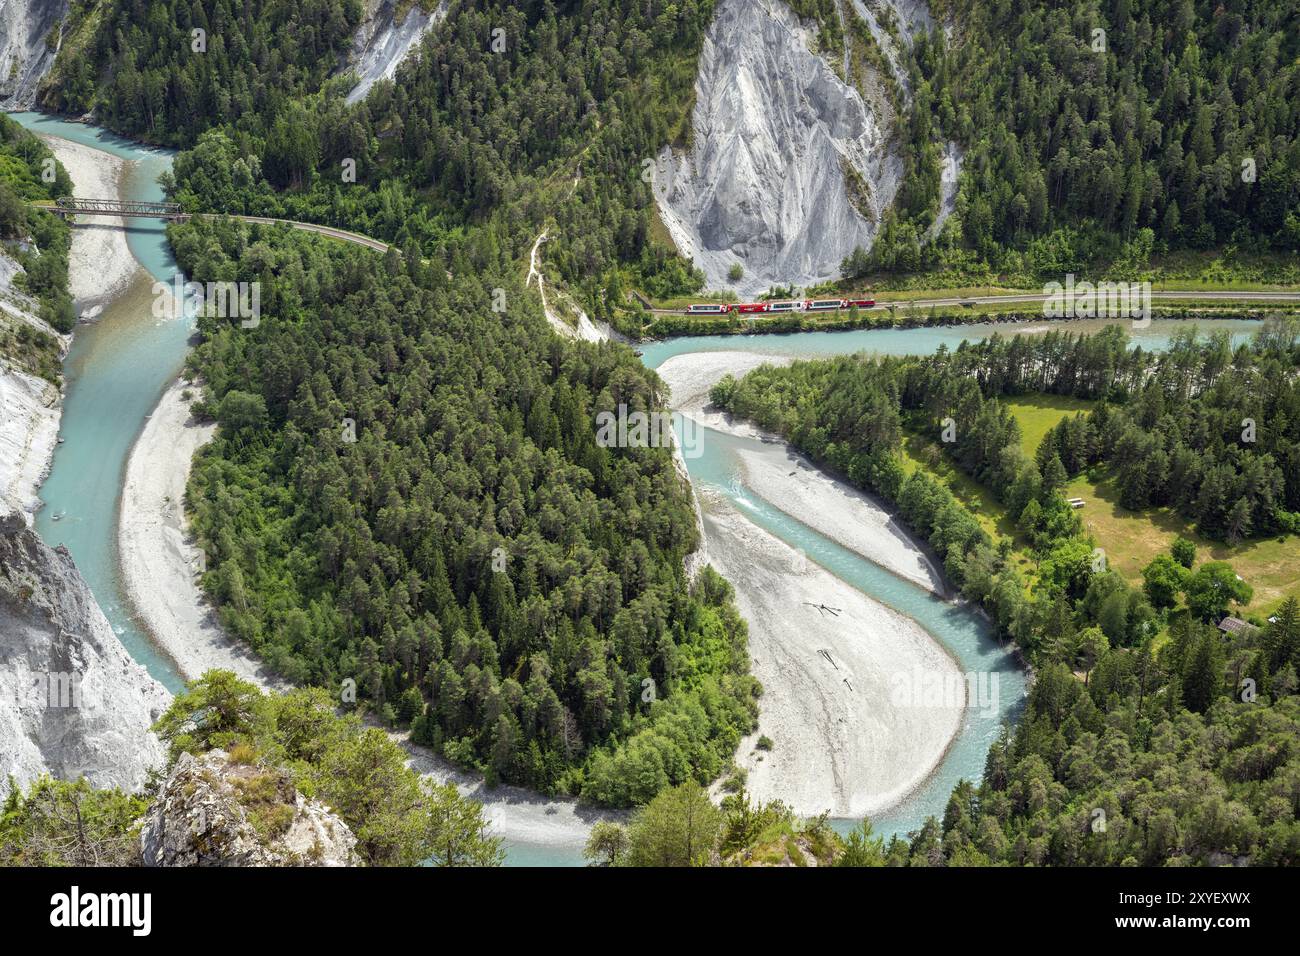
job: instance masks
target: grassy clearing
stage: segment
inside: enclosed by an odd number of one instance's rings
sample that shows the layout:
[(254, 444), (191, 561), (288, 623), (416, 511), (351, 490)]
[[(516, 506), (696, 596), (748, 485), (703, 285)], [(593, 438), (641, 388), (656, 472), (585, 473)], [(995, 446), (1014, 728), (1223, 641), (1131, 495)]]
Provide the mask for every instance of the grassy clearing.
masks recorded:
[(1021, 446), (1026, 456), (1033, 458), (1045, 434), (1065, 417), (1081, 412), (1089, 412), (1095, 402), (1068, 396), (1046, 395), (1032, 395), (1003, 400), (1003, 404), (1010, 409), (1020, 425), (1022, 436)]
[[(1114, 482), (1103, 472), (1096, 483), (1081, 475), (1065, 488), (1066, 497), (1078, 496), (1087, 502), (1081, 513), (1085, 529), (1106, 552), (1108, 563), (1137, 588), (1142, 585), (1141, 570), (1159, 553), (1166, 552), (1178, 535), (1193, 541), (1198, 547), (1198, 561), (1227, 560), (1255, 590), (1254, 601), (1245, 609), (1249, 612), (1269, 614), (1289, 595), (1300, 595), (1300, 539), (1290, 537), (1259, 539), (1232, 546), (1202, 537), (1186, 518), (1169, 508), (1149, 509), (1141, 513), (1122, 508)], [(1065, 416), (1091, 408), (1093, 402), (1064, 396), (1034, 395), (1005, 401), (1022, 428), (1022, 448), (1032, 457), (1046, 432)]]
[(1141, 569), (1158, 554), (1167, 551), (1176, 537), (1181, 536), (1194, 542), (1198, 549), (1198, 561), (1221, 560), (1230, 562), (1234, 568), (1254, 589), (1254, 599), (1245, 611), (1267, 615), (1288, 596), (1300, 594), (1300, 539), (1294, 536), (1253, 540), (1233, 546), (1207, 539), (1196, 533), (1191, 522), (1170, 508), (1149, 509), (1143, 512), (1130, 511), (1119, 504), (1119, 493), (1110, 477), (1104, 474), (1095, 483), (1080, 475), (1066, 487), (1066, 495), (1082, 497), (1087, 503), (1082, 513), (1086, 529), (1106, 552), (1108, 564), (1136, 586), (1141, 586)]
[(1003, 506), (989, 489), (957, 468), (943, 451), (939, 442), (913, 431), (905, 430), (900, 452), (904, 471), (909, 475), (920, 469), (947, 486), (960, 503), (973, 515), (995, 542), (1005, 538), (1013, 541), (1014, 549), (1012, 559), (1028, 583), (1034, 574), (1034, 563), (1029, 554), (1027, 542), (1019, 534)]
[[(1255, 590), (1254, 599), (1244, 612), (1267, 616), (1289, 596), (1300, 596), (1300, 539), (1295, 536), (1254, 540), (1231, 546), (1199, 536), (1191, 522), (1167, 507), (1137, 513), (1121, 507), (1115, 483), (1103, 472), (1096, 483), (1082, 475), (1070, 482), (1064, 490), (1067, 497), (1082, 497), (1086, 503), (1081, 515), (1086, 530), (1105, 551), (1110, 566), (1121, 574), (1136, 588), (1142, 585), (1141, 571), (1158, 553), (1167, 552), (1176, 537), (1183, 536), (1198, 545), (1198, 561), (1227, 560)], [(1027, 546), (992, 491), (954, 467), (939, 442), (915, 432), (906, 431), (901, 452), (904, 469), (909, 475), (920, 468), (945, 484), (994, 539), (1009, 538), (1015, 546), (1014, 559), (1028, 583), (1033, 581), (1034, 563)], [(1005, 400), (1022, 427), (1022, 449), (1032, 457), (1047, 431), (1065, 416), (1090, 409), (1092, 402), (1065, 396), (1035, 395)]]

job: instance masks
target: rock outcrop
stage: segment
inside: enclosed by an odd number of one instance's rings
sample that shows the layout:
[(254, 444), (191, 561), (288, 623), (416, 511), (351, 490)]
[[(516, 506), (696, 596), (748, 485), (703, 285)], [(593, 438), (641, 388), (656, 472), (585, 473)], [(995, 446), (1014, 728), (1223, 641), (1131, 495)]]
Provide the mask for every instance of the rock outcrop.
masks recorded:
[(164, 748), (149, 729), (169, 703), (169, 694), (124, 650), (66, 550), (49, 548), (29, 527), (24, 513), (0, 501), (0, 779), (11, 773), (22, 787), (44, 773), (69, 781), (84, 776), (95, 786), (138, 790), (145, 782), (149, 771), (164, 762)]
[[(888, 133), (855, 89), (846, 84), (815, 50), (815, 35), (781, 0), (721, 0), (700, 54), (691, 150), (682, 156), (666, 148), (658, 158), (653, 184), (662, 217), (679, 250), (704, 271), (708, 288), (731, 288), (750, 296), (777, 284), (809, 285), (837, 277), (842, 259), (857, 246), (869, 247), (877, 230), (879, 217), (897, 193), (903, 163), (888, 147)], [(736, 263), (745, 271), (741, 279), (732, 281), (728, 274)]]
[(182, 754), (163, 784), (146, 817), (141, 836), (143, 861), (148, 866), (353, 866), (359, 863), (355, 850), (356, 839), (346, 824), (323, 804), (305, 797), (282, 770), (252, 762), (243, 762), (220, 750), (197, 756)]
[[(0, 501), (10, 498), (30, 514), (40, 507), (37, 489), (47, 473), (57, 438), (62, 399), (58, 387), (32, 373), (32, 367), (23, 368), (22, 360), (0, 348)], [(39, 303), (14, 285), (15, 278), (23, 273), (23, 266), (0, 249), (0, 336), (10, 340), (34, 332), (54, 340), (62, 353), (68, 346), (71, 337), (62, 335), (38, 317)]]
[(47, 381), (18, 369), (8, 368), (0, 357), (0, 497), (8, 497), (28, 513), (34, 513), (40, 505), (36, 492), (47, 472), (57, 437), (61, 403), (60, 391)]
[(7, 111), (29, 109), (34, 105), (37, 85), (53, 64), (61, 38), (59, 27), (69, 10), (69, 0), (0, 0), (0, 107)]
[(347, 68), (355, 69), (359, 82), (347, 95), (346, 102), (350, 104), (364, 99), (373, 85), (381, 79), (391, 79), (400, 64), (415, 47), (427, 31), (446, 17), (448, 9), (447, 0), (441, 0), (430, 15), (417, 4), (407, 9), (404, 17), (398, 20), (398, 0), (367, 0), (366, 15), (354, 38), (353, 47)]
[[(851, 54), (846, 44), (843, 62), (833, 64), (818, 51), (817, 26), (804, 22), (781, 0), (719, 0), (699, 58), (690, 150), (682, 154), (666, 147), (656, 159), (654, 190), (660, 214), (679, 251), (704, 272), (708, 289), (731, 289), (748, 298), (774, 286), (804, 287), (840, 277), (841, 261), (857, 247), (870, 248), (885, 210), (894, 202), (904, 167), (891, 141), (896, 120), (875, 67), (867, 65), (865, 79), (850, 67)], [(911, 98), (904, 49), (935, 25), (925, 0), (840, 0), (837, 13), (847, 30), (849, 17), (865, 22), (905, 102)], [(944, 188), (935, 231), (954, 207), (961, 156), (954, 143), (944, 153)], [(736, 265), (743, 271), (739, 279), (730, 278)]]

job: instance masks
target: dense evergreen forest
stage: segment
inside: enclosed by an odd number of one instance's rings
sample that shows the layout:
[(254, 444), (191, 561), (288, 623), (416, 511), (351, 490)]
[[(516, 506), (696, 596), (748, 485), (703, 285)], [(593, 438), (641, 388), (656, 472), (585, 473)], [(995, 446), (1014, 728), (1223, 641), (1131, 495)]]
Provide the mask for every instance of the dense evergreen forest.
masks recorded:
[[(1224, 561), (1197, 562), (1195, 546), (1181, 538), (1146, 569), (1141, 589), (1095, 558), (1094, 543), (1060, 492), (1077, 435), (1085, 458), (1124, 471), (1135, 466), (1122, 452), (1145, 416), (1157, 415), (1142, 433), (1162, 435), (1199, 461), (1200, 500), (1212, 506), (1199, 519), (1210, 532), (1238, 489), (1263, 524), (1293, 526), (1296, 514), (1286, 509), (1288, 471), (1273, 458), (1292, 455), (1295, 441), (1297, 328), (1281, 321), (1267, 328), (1251, 346), (1224, 353), (1225, 341), (1182, 338), (1164, 355), (1129, 348), (1118, 326), (1094, 337), (1055, 332), (1040, 338), (993, 339), (930, 357), (876, 360), (861, 356), (760, 368), (739, 381), (727, 377), (713, 391), (713, 401), (785, 436), (804, 451), (893, 502), (910, 527), (934, 548), (964, 595), (982, 604), (1004, 637), (1014, 641), (1037, 667), (1025, 718), (990, 754), (982, 785), (961, 784), (941, 821), (931, 820), (910, 841), (879, 848), (889, 861), (926, 864), (1031, 863), (1037, 864), (1294, 863), (1300, 856), (1295, 782), (1300, 774), (1294, 743), (1300, 730), (1300, 602), (1289, 598), (1271, 621), (1226, 638), (1214, 626), (1227, 612), (1251, 600), (1251, 590)], [(945, 423), (955, 429), (946, 453), (959, 468), (994, 491), (1033, 554), (1035, 570), (1028, 581), (1012, 559), (1013, 541), (994, 536), (926, 469), (905, 470), (899, 450), (905, 429), (939, 434)], [(1031, 391), (1098, 396), (1104, 400), (1087, 419), (1067, 419), (1045, 438), (1036, 459), (1021, 451), (1019, 424), (998, 398)], [(1242, 407), (1275, 430), (1255, 447), (1240, 440)], [(1155, 395), (1180, 408), (1162, 428)], [(1108, 822), (1095, 828), (1097, 808)]]
[(934, 189), (914, 189), (886, 219), (882, 241), (844, 263), (849, 275), (934, 268), (971, 269), (978, 263), (1009, 274), (1058, 276), (1100, 265), (1120, 274), (1142, 271), (1153, 254), (1228, 245), (1242, 252), (1300, 250), (1300, 9), (1285, 0), (1078, 0), (1061, 4), (1003, 0), (947, 0), (930, 4), (939, 20), (951, 18), (955, 28), (947, 38), (939, 31), (917, 43), (911, 68), (917, 112), (906, 126), (908, 152), (920, 173), (936, 161), (930, 143), (937, 136), (955, 139), (966, 151), (955, 217), (939, 242), (922, 242), (938, 210)]
[[(494, 240), (518, 258), (547, 223), (553, 227), (546, 255), (551, 268), (580, 294), (591, 316), (610, 319), (628, 281), (657, 296), (689, 291), (702, 281), (690, 264), (649, 239), (653, 202), (642, 162), (684, 135), (695, 76), (695, 58), (712, 12), (712, 0), (590, 0), (581, 4), (452, 2), (447, 17), (399, 69), (396, 82), (380, 82), (362, 104), (344, 105), (347, 78), (326, 79), (338, 67), (360, 4), (330, 0), (304, 5), (268, 4), (255, 11), (224, 0), (174, 5), (114, 0), (101, 13), (121, 27), (87, 43), (82, 57), (65, 54), (46, 105), (75, 113), (91, 105), (109, 128), (163, 143), (194, 148), (176, 161), (172, 196), (193, 210), (264, 214), (341, 225), (450, 262), (461, 230), (492, 220)], [(222, 22), (223, 47), (199, 55), (190, 49), (191, 24)]]
[(165, 145), (187, 145), (208, 128), (230, 124), (264, 134), (293, 98), (316, 92), (345, 55), (362, 14), (362, 0), (260, 0), (256, 3), (227, 0), (112, 0), (106, 3), (74, 0), (54, 74), (57, 81), (46, 90), (44, 106), (77, 116), (94, 108), (98, 121), (124, 134)]
[[(70, 332), (76, 320), (68, 287), (68, 252), (71, 232), (61, 218), (35, 210), (27, 203), (53, 200), (72, 191), (68, 173), (39, 138), (8, 117), (0, 116), (0, 239), (6, 242), (6, 253), (22, 265), (23, 273), (15, 277), (15, 286), (38, 300), (37, 316), (59, 332)], [(0, 331), (0, 351), (30, 371), (56, 382), (59, 378), (58, 349), (52, 337), (19, 322), (11, 330)]]
[[(682, 561), (698, 542), (692, 504), (667, 448), (602, 448), (592, 424), (599, 409), (655, 410), (662, 403), (657, 379), (623, 346), (572, 343), (553, 334), (507, 258), (485, 259), (459, 276), (392, 252), (382, 259), (283, 230), (265, 231), (225, 221), (193, 221), (170, 232), (179, 263), (198, 281), (231, 276), (262, 283), (262, 317), (254, 331), (224, 319), (207, 319), (192, 364), (208, 386), (207, 408), (223, 426), (194, 469), (189, 494), (210, 569), (204, 582), (220, 602), (222, 621), (282, 674), (297, 682), (339, 688), (348, 677), (389, 722), (410, 723), (416, 739), (497, 779), (614, 804), (642, 803), (665, 785), (716, 777), (756, 718), (757, 684), (747, 675), (746, 628), (730, 601), (730, 586), (708, 570), (691, 587)], [(507, 308), (493, 312), (494, 287), (505, 291)]]

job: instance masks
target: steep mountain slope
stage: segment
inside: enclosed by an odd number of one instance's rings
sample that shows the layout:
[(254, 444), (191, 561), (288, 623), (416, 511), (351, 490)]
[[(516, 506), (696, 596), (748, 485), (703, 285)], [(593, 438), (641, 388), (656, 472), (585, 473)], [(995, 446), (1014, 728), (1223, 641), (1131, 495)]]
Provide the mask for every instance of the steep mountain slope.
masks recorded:
[(168, 694), (123, 648), (66, 551), (47, 547), (27, 525), (23, 514), (7, 510), (0, 514), (0, 767), (23, 785), (45, 773), (67, 780), (84, 775), (96, 786), (135, 790), (143, 784), (148, 770), (162, 763), (163, 749), (149, 729), (168, 703)]
[(58, 50), (59, 26), (69, 9), (69, 0), (5, 0), (0, 5), (0, 107), (6, 110), (30, 108), (34, 102), (37, 85), (53, 63)]
[(441, 0), (433, 12), (429, 13), (417, 6), (405, 10), (404, 14), (399, 12), (397, 0), (368, 0), (365, 18), (355, 35), (348, 65), (358, 74), (358, 84), (347, 94), (346, 101), (350, 105), (364, 99), (373, 85), (381, 79), (392, 79), (399, 65), (412, 51), (430, 27), (440, 23), (447, 16), (448, 0)]
[(51, 381), (32, 372), (47, 371), (52, 362), (57, 369), (57, 356), (67, 345), (68, 337), (62, 335), (38, 317), (39, 302), (14, 285), (14, 279), (24, 273), (22, 265), (0, 252), (0, 501), (7, 500), (26, 511), (34, 512), (38, 506), (36, 491), (47, 470), (56, 440), (61, 402), (60, 392)]
[[(889, 149), (889, 134), (857, 90), (847, 85), (815, 50), (817, 35), (780, 0), (720, 0), (699, 59), (692, 147), (684, 156), (665, 148), (658, 157), (654, 188), (662, 217), (679, 249), (704, 271), (709, 288), (733, 287), (746, 296), (780, 283), (811, 284), (836, 277), (841, 260), (857, 246), (870, 246), (880, 216), (898, 190), (903, 164)], [(731, 281), (728, 274), (737, 262), (744, 270), (743, 279)]]

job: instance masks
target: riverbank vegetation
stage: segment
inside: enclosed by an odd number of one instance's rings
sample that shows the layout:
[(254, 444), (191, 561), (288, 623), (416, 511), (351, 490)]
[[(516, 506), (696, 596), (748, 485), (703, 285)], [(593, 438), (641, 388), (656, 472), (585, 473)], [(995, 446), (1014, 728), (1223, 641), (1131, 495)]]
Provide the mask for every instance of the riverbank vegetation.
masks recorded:
[[(226, 671), (210, 671), (177, 696), (154, 728), (170, 749), (164, 777), (182, 753), (201, 755), (219, 748), (239, 764), (260, 766), (273, 776), (283, 775), (297, 793), (327, 805), (357, 837), (356, 851), (363, 866), (495, 866), (502, 861), (501, 841), (491, 835), (480, 805), (459, 796), (453, 784), (431, 785), (406, 765), (407, 754), (380, 729), (365, 726), (356, 715), (339, 715), (336, 701), (325, 691), (304, 689), (268, 695)], [(158, 793), (153, 785), (137, 796), (94, 787), (85, 781), (65, 782), (44, 778), (23, 791), (11, 783), (0, 811), (0, 866), (128, 866), (141, 864), (140, 828)]]
[[(843, 839), (830, 827), (827, 814), (802, 820), (780, 801), (754, 803), (744, 790), (725, 796), (717, 806), (699, 784), (689, 783), (664, 791), (635, 812), (628, 823), (599, 822), (593, 827), (584, 852), (589, 865), (606, 867), (767, 866), (818, 867), (884, 865), (887, 859), (884, 842), (873, 836), (866, 822)], [(905, 842), (894, 840), (894, 847), (905, 847)]]
[[(1292, 524), (1295, 480), (1298, 339), (1293, 323), (1267, 326), (1251, 346), (1225, 352), (1223, 339), (1182, 338), (1164, 355), (1129, 347), (1118, 327), (1088, 338), (1059, 332), (1040, 339), (991, 340), (923, 358), (873, 359), (861, 356), (760, 368), (739, 381), (726, 377), (713, 391), (714, 402), (783, 435), (799, 448), (891, 501), (914, 532), (930, 543), (965, 596), (982, 604), (1003, 637), (1016, 643), (1038, 672), (1024, 718), (990, 753), (983, 784), (958, 787), (942, 822), (933, 819), (912, 836), (906, 858), (917, 863), (1294, 863), (1300, 838), (1293, 800), (1274, 801), (1300, 769), (1285, 741), (1300, 731), (1300, 601), (1284, 601), (1274, 619), (1220, 634), (1219, 619), (1251, 601), (1252, 589), (1226, 562), (1199, 561), (1194, 544), (1176, 541), (1170, 555), (1155, 560), (1138, 588), (1112, 569), (1063, 493), (1072, 467), (1134, 468), (1142, 456), (1126, 454), (1134, 423), (1151, 419), (1142, 434), (1177, 449), (1190, 441), (1198, 463), (1185, 469), (1208, 536), (1233, 533), (1221, 517), (1249, 507), (1271, 534)], [(924, 467), (906, 468), (899, 450), (908, 429), (938, 438), (946, 461), (992, 494), (1016, 533), (1004, 537), (989, 529)], [(1030, 456), (1017, 418), (1001, 399), (1032, 392), (1094, 400), (1094, 411), (1058, 420)], [(1245, 440), (1241, 417), (1271, 423), (1272, 435)], [(1017, 545), (1028, 548), (1032, 571), (1012, 560)], [(1201, 423), (1194, 433), (1179, 427), (1188, 418)], [(1242, 752), (1275, 757), (1253, 763)]]
[(350, 680), (361, 700), (391, 724), (410, 725), (415, 740), (496, 780), (616, 805), (641, 804), (667, 785), (715, 779), (755, 721), (757, 685), (749, 675), (745, 625), (732, 604), (730, 586), (709, 569), (689, 583), (683, 559), (699, 545), (692, 501), (667, 447), (606, 447), (598, 442), (594, 418), (599, 409), (662, 410), (658, 381), (626, 347), (569, 342), (553, 334), (514, 272), (481, 232), (456, 257), (479, 265), (452, 275), (408, 257), (364, 255), (306, 234), (197, 219), (170, 230), (178, 262), (197, 281), (228, 277), (261, 282), (261, 317), (254, 330), (228, 319), (204, 318), (191, 365), (208, 386), (203, 407), (223, 426), (194, 467), (188, 494), (208, 569), (203, 580), (228, 630), (250, 644), (273, 669), (295, 682), (339, 689)]
[[(59, 332), (70, 332), (76, 319), (68, 286), (68, 255), (71, 231), (61, 218), (39, 210), (30, 203), (49, 202), (73, 191), (67, 172), (41, 140), (10, 118), (0, 115), (0, 240), (4, 245), (3, 255), (13, 259), (22, 269), (13, 277), (13, 287), (37, 300), (36, 316)], [(59, 343), (51, 336), (28, 323), (0, 317), (0, 353), (21, 368), (57, 384), (61, 379)]]

